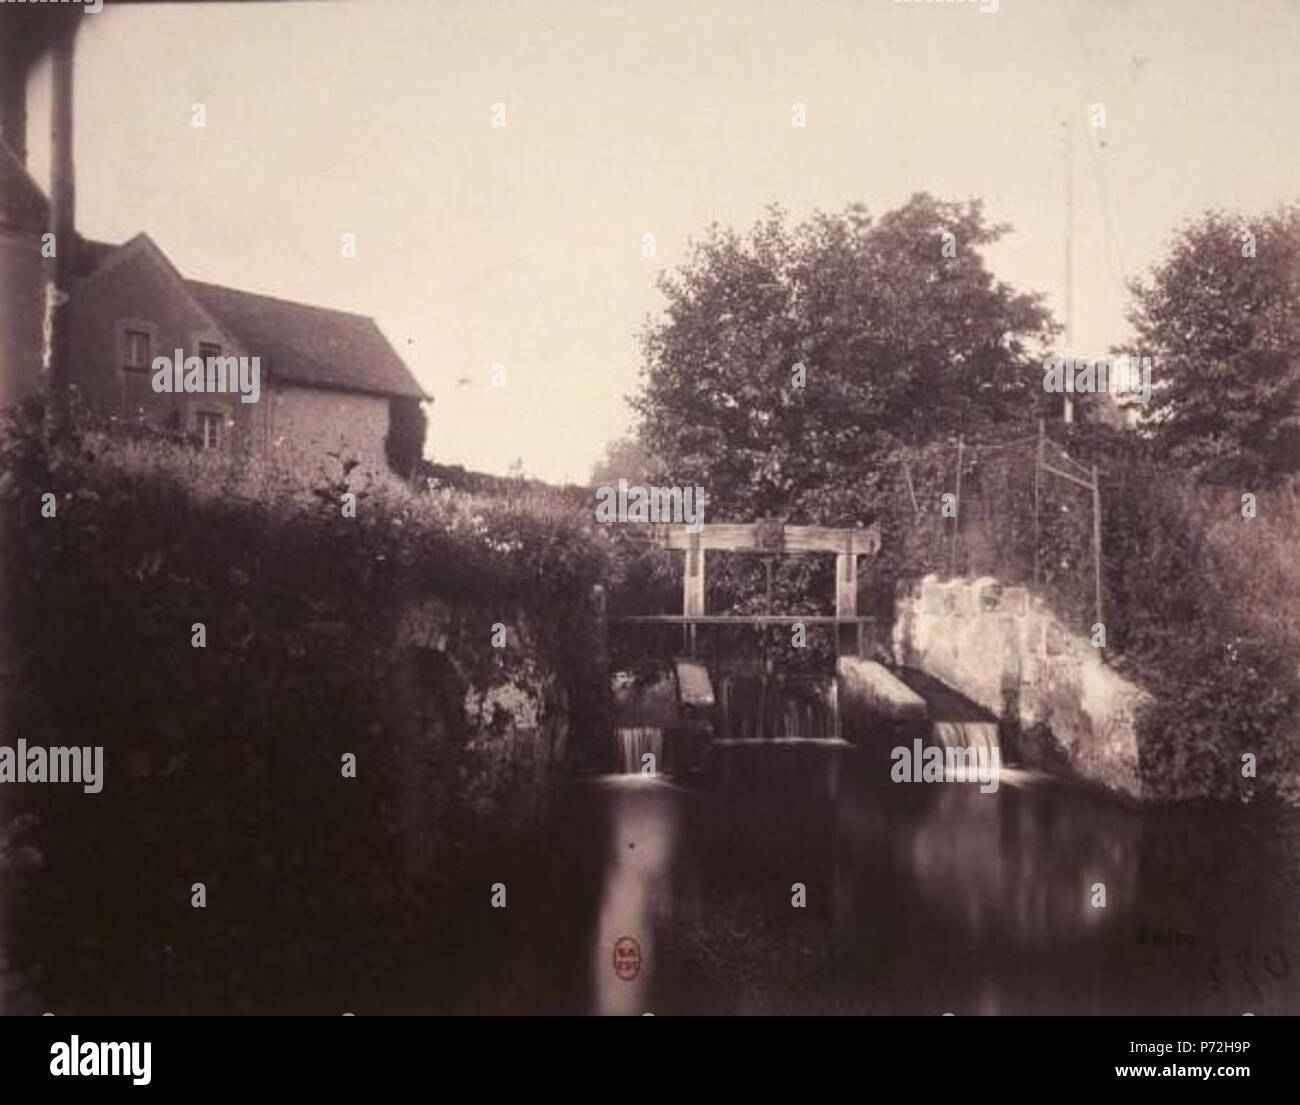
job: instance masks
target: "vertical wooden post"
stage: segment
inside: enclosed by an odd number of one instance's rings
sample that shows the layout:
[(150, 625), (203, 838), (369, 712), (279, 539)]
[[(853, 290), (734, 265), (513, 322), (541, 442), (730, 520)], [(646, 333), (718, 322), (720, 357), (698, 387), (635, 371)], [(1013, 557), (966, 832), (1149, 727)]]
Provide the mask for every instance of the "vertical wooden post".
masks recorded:
[[(686, 557), (684, 575), (684, 616), (689, 617), (703, 616), (705, 612), (705, 573), (704, 562), (705, 552), (700, 546), (700, 534), (690, 534)], [(691, 624), (686, 627), (689, 655), (694, 657), (696, 653), (696, 626)]]
[(611, 750), (613, 737), (612, 664), (610, 646), (607, 596), (603, 585), (595, 584), (591, 590), (593, 645), (590, 674), (589, 695), (580, 697), (574, 704), (579, 718), (585, 722), (584, 729), (579, 735), (584, 745), (583, 751), (586, 762), (594, 762), (603, 770), (610, 767)]
[(903, 461), (903, 470), (908, 491), (914, 511), (913, 520), (915, 522), (916, 516), (920, 514), (920, 509), (917, 500), (910, 472), (910, 468), (906, 458)]
[(1097, 466), (1094, 461), (1092, 468), (1093, 512), (1093, 542), (1095, 577), (1095, 595), (1096, 621), (1104, 625), (1102, 574), (1101, 506), (1099, 477)]
[(607, 599), (604, 585), (596, 584), (591, 587), (591, 599), (593, 616), (592, 620), (594, 637), (593, 646), (593, 655), (597, 663), (609, 667), (609, 636)]
[[(857, 613), (857, 573), (856, 556), (851, 552), (836, 555), (836, 617), (854, 617)], [(837, 655), (841, 649), (841, 643), (846, 635), (844, 626), (836, 625), (836, 633)], [(862, 653), (860, 640), (856, 645), (858, 654)]]
[(964, 437), (959, 435), (957, 455), (957, 466), (955, 496), (955, 512), (953, 532), (950, 555), (950, 577), (957, 574), (955, 570), (960, 523), (962, 470), (963, 466)]

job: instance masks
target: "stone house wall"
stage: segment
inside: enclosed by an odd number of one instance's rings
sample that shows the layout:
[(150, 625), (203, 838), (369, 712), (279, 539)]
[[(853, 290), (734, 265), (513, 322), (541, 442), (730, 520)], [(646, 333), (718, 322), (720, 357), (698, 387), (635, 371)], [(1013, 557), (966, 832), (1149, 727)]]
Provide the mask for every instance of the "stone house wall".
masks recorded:
[(389, 399), (381, 396), (277, 384), (263, 400), (270, 403), (269, 416), (270, 456), (307, 455), (321, 456), (330, 452), (353, 456), (367, 469), (380, 472), (386, 469), (385, 439), (389, 429)]
[(172, 424), (189, 433), (198, 433), (200, 413), (212, 412), (223, 416), (222, 447), (237, 446), (261, 453), (266, 446), (268, 376), (265, 358), (261, 364), (261, 395), (257, 403), (243, 403), (238, 394), (172, 394), (153, 391), (151, 366), (141, 370), (127, 367), (126, 330), (137, 330), (149, 334), (149, 358), (174, 356), (178, 348), (187, 356), (198, 356), (200, 342), (219, 345), (222, 356), (257, 356), (260, 351), (243, 347), (191, 298), (163, 261), (142, 247), (112, 258), (72, 290), (72, 381), (82, 401), (95, 411), (128, 420), (141, 419), (161, 425)]

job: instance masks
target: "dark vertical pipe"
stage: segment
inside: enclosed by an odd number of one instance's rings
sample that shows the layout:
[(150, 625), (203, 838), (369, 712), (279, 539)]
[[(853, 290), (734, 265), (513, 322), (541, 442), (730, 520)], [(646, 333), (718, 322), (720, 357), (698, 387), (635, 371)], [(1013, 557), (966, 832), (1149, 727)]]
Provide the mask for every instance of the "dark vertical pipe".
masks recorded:
[(53, 78), (51, 116), (51, 229), (55, 236), (55, 296), (51, 319), (51, 348), (49, 386), (51, 435), (57, 437), (67, 430), (68, 418), (68, 387), (70, 375), (70, 314), (65, 296), (71, 288), (75, 259), (75, 178), (73, 156), (73, 66), (75, 29), (67, 29), (56, 38), (53, 50)]

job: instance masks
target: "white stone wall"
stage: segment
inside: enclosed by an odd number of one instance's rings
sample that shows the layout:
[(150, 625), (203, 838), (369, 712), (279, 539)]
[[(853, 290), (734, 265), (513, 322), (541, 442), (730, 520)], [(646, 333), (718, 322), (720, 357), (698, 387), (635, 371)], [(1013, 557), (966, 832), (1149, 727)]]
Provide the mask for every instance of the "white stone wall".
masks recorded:
[(1101, 649), (1092, 647), (1089, 639), (1071, 632), (1023, 587), (1004, 587), (992, 578), (941, 580), (927, 575), (900, 603), (892, 640), (896, 662), (923, 670), (1003, 718), (1017, 720), (1025, 732), (1044, 725), (1051, 731), (1054, 749), (1077, 775), (1141, 798), (1136, 714), (1147, 693), (1103, 663)]

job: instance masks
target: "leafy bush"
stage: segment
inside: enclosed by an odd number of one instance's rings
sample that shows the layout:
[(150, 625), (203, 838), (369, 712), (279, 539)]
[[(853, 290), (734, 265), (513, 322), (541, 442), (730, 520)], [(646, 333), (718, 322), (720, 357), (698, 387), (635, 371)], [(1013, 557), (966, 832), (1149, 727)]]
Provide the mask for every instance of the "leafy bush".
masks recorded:
[[(1300, 701), (1296, 619), (1300, 617), (1300, 577), (1291, 550), (1300, 522), (1294, 489), (1262, 497), (1258, 518), (1242, 518), (1240, 493), (1192, 486), (1182, 473), (1145, 465), (1128, 467), (1108, 488), (1106, 566), (1108, 643), (1121, 665), (1150, 688), (1156, 700), (1140, 720), (1143, 779), (1153, 797), (1247, 799), (1257, 795), (1300, 801), (1300, 740), (1296, 708)], [(1258, 778), (1242, 775), (1242, 753), (1256, 756)]]
[[(606, 554), (567, 504), (544, 497), (482, 499), (450, 492), (415, 495), (390, 476), (367, 477), (344, 457), (326, 483), (250, 460), (242, 462), (152, 438), (80, 433), (56, 448), (44, 444), (38, 410), (11, 417), (0, 432), (0, 520), (12, 629), (22, 667), (7, 733), (36, 745), (104, 745), (106, 782), (97, 796), (75, 787), (14, 788), (40, 820), (28, 837), (47, 865), (17, 889), (18, 960), (51, 1008), (95, 1012), (260, 1012), (352, 1008), (356, 993), (385, 994), (431, 985), (429, 973), (451, 968), (427, 951), (447, 924), (433, 903), (483, 849), (518, 844), (543, 807), (555, 768), (582, 750), (574, 694), (591, 685), (592, 585), (604, 575)], [(425, 610), (424, 628), (442, 650), (405, 648), (411, 610)], [(496, 622), (509, 626), (509, 648), (491, 647)], [(207, 909), (192, 909), (190, 887), (207, 885)], [(57, 517), (42, 517), (42, 494), (56, 495)], [(346, 492), (358, 497), (355, 519), (340, 510)], [(356, 756), (356, 778), (341, 776), (346, 753)], [(196, 622), (205, 626), (206, 648), (190, 644)]]

